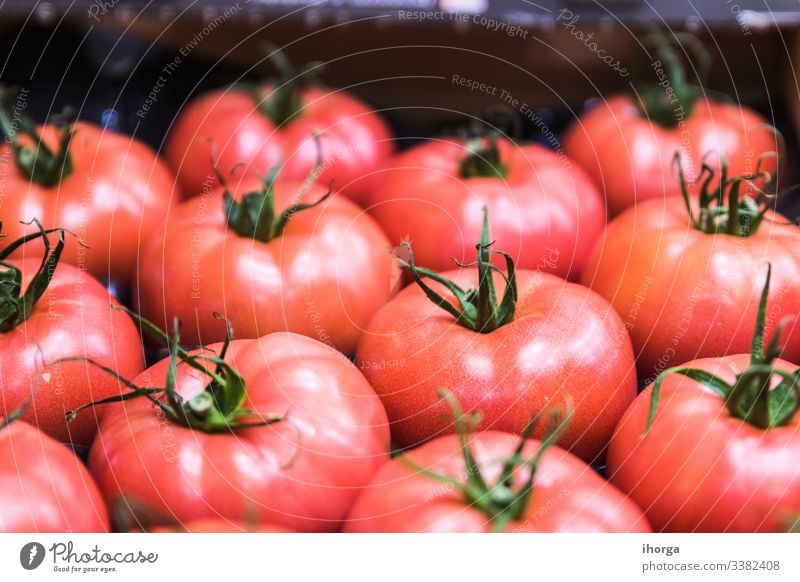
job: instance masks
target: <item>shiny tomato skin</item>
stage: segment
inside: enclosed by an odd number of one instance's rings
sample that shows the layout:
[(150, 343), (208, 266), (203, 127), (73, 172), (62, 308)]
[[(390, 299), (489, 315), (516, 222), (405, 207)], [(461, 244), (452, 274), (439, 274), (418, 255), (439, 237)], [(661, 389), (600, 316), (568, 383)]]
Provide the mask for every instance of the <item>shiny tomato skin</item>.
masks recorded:
[[(59, 264), (47, 289), (34, 308), (29, 318), (12, 330), (0, 333), (0, 392), (3, 398), (0, 416), (9, 413), (30, 400), (30, 404), (23, 418), (57, 440), (87, 448), (91, 443), (103, 412), (100, 408), (85, 412), (72, 422), (66, 422), (65, 414), (79, 406), (117, 394), (123, 389), (122, 384), (108, 374), (85, 362), (57, 362), (66, 358), (89, 358), (114, 370), (122, 376), (133, 377), (144, 368), (143, 352), (137, 327), (125, 312), (111, 307), (117, 304), (102, 285), (86, 272), (67, 264)], [(25, 287), (39, 267), (40, 259), (8, 260), (21, 270)]]
[[(282, 526), (301, 531), (336, 531), (360, 490), (388, 458), (389, 434), (385, 412), (373, 390), (346, 357), (320, 342), (296, 334), (275, 333), (256, 340), (233, 340), (227, 360), (241, 373), (247, 385), (247, 407), (258, 412), (285, 415), (285, 420), (273, 425), (214, 434), (187, 429), (170, 421), (147, 401), (139, 399), (116, 405), (107, 411), (89, 456), (89, 467), (109, 505), (121, 496), (129, 497), (180, 523), (209, 518)], [(207, 385), (207, 377), (181, 363), (178, 376), (178, 392), (186, 399)], [(142, 373), (134, 382), (144, 386), (163, 386), (168, 366), (165, 359)], [(219, 351), (219, 344), (207, 347)]]
[[(711, 235), (692, 228), (681, 199), (646, 201), (627, 211), (609, 224), (604, 239), (598, 241), (581, 282), (606, 298), (623, 318), (632, 338), (640, 379), (652, 381), (657, 372), (693, 359), (749, 352), (758, 304), (766, 274), (766, 262), (773, 264), (766, 325), (768, 335), (784, 317), (800, 314), (800, 288), (796, 283), (800, 278), (800, 232), (780, 215), (770, 212), (755, 234), (745, 238), (725, 234)], [(787, 327), (786, 359), (800, 363), (800, 327), (792, 321)]]
[[(571, 399), (575, 414), (561, 444), (589, 463), (600, 458), (619, 418), (637, 393), (632, 349), (624, 325), (608, 303), (590, 290), (548, 274), (517, 270), (519, 300), (515, 320), (488, 334), (479, 334), (456, 323), (454, 318), (427, 299), (420, 288), (411, 284), (380, 310), (367, 327), (356, 352), (356, 362), (383, 401), (392, 425), (392, 441), (405, 448), (453, 430), (452, 415), (437, 393), (442, 386), (452, 391), (465, 409), (482, 411), (481, 428), (520, 433), (535, 413)], [(477, 270), (469, 268), (443, 273), (464, 288), (477, 282)], [(427, 281), (437, 292), (446, 293), (442, 285)], [(496, 279), (499, 296), (504, 287), (498, 275)], [(540, 424), (537, 434), (541, 434), (545, 424)]]
[[(642, 512), (625, 495), (602, 479), (595, 471), (573, 455), (557, 447), (553, 447), (543, 455), (534, 480), (534, 492), (522, 519), (511, 522), (504, 532), (649, 532), (650, 528)], [(486, 515), (466, 502), (454, 486), (442, 483), (415, 470), (399, 459), (394, 459), (383, 466), (355, 503), (344, 528), (345, 532), (400, 532), (475, 533), (492, 531), (492, 524)], [(445, 435), (428, 442), (406, 454), (409, 460), (417, 465), (464, 481), (465, 468), (457, 435)], [(519, 441), (518, 435), (496, 431), (486, 431), (467, 436), (483, 476), (490, 484), (495, 482), (505, 459), (512, 454)], [(529, 470), (517, 469), (514, 482), (518, 487), (529, 475)], [(531, 440), (522, 452), (527, 457), (533, 456), (539, 443)]]
[[(212, 155), (216, 157), (218, 169), (231, 180), (266, 176), (274, 166), (280, 165), (283, 178), (304, 181), (317, 165), (318, 155), (314, 134), (318, 134), (322, 151), (323, 167), (319, 177), (320, 183), (328, 184), (332, 179), (337, 189), (357, 200), (364, 185), (361, 179), (391, 154), (393, 148), (390, 130), (381, 117), (356, 98), (342, 91), (311, 87), (302, 90), (303, 111), (298, 116), (277, 128), (259, 109), (254, 97), (237, 88), (210, 91), (195, 98), (180, 115), (168, 138), (165, 156), (176, 172), (186, 194), (192, 197), (218, 185), (211, 164)], [(263, 96), (270, 95), (275, 87), (266, 83), (261, 90)]]
[[(609, 448), (607, 473), (614, 484), (629, 495), (646, 513), (654, 529), (675, 532), (755, 532), (786, 531), (800, 513), (800, 467), (794, 460), (800, 457), (800, 415), (796, 414), (791, 423), (783, 427), (762, 430), (729, 414), (721, 397), (707, 387), (683, 376), (672, 375), (664, 381), (655, 419), (649, 431), (643, 435), (651, 399), (651, 386), (640, 394), (625, 414), (614, 434)], [(731, 383), (749, 364), (749, 354), (699, 359), (684, 365), (706, 370)], [(798, 367), (780, 359), (777, 367), (793, 372)]]
[(439, 271), (453, 269), (453, 258), (465, 263), (473, 256), (476, 241), (480, 240), (482, 208), (485, 204), (489, 210), (495, 247), (511, 254), (519, 268), (540, 270), (564, 277), (577, 278), (605, 224), (605, 209), (601, 194), (581, 168), (564, 157), (540, 145), (517, 146), (505, 140), (498, 141), (501, 159), (507, 170), (505, 178), (489, 177), (460, 178), (460, 163), (466, 156), (466, 141), (447, 139), (426, 142), (393, 157), (373, 175), (364, 205), (388, 234), (393, 245), (405, 240), (412, 241), (417, 264)]
[(108, 532), (109, 524), (106, 509), (102, 498), (86, 467), (68, 448), (52, 439), (28, 423), (18, 420), (0, 430), (0, 533), (23, 533)]
[[(680, 151), (687, 177), (693, 179), (698, 176), (704, 156), (710, 154), (706, 160), (713, 165), (718, 164), (719, 155), (724, 155), (728, 163), (730, 176), (754, 172), (760, 154), (779, 151), (779, 145), (773, 130), (766, 126), (767, 120), (753, 111), (738, 104), (718, 102), (710, 99), (698, 99), (689, 115), (676, 128), (666, 128), (645, 118), (629, 96), (618, 95), (598, 103), (577, 119), (565, 134), (564, 145), (566, 153), (586, 170), (601, 190), (605, 192), (609, 215), (615, 216), (634, 204), (653, 198), (680, 196), (680, 187), (675, 175), (673, 160), (676, 151)], [(775, 171), (774, 158), (766, 158), (761, 169)]]
[[(154, 235), (159, 226), (159, 218), (165, 214), (172, 201), (180, 198), (175, 186), (175, 179), (168, 167), (151, 149), (137, 140), (85, 122), (78, 122), (70, 147), (73, 170), (56, 185), (48, 188), (32, 182), (16, 167), (8, 143), (0, 145), (0, 159), (6, 159), (5, 178), (0, 184), (0, 216), (6, 238), (0, 239), (0, 247), (26, 234), (36, 232), (36, 226), (20, 224), (37, 218), (45, 228), (63, 228), (75, 234), (88, 248), (73, 244), (66, 245), (61, 261), (86, 269), (98, 279), (112, 279), (127, 285), (134, 274), (140, 243)], [(41, 131), (45, 142), (53, 146), (58, 142), (53, 126), (42, 126)], [(33, 256), (40, 243), (32, 242), (25, 246), (24, 255)], [(21, 248), (12, 257), (23, 257)]]
[[(190, 344), (199, 345), (224, 340), (226, 325), (214, 317), (214, 311), (224, 314), (233, 325), (236, 337), (253, 339), (275, 331), (292, 331), (320, 340), (346, 353), (353, 352), (364, 325), (394, 292), (400, 281), (399, 268), (387, 250), (388, 241), (376, 223), (352, 202), (336, 193), (318, 207), (297, 212), (290, 218), (284, 234), (266, 243), (240, 236), (227, 225), (221, 191), (187, 200), (167, 217), (165, 232), (143, 249), (137, 289), (139, 306), (144, 317), (167, 327), (176, 315), (183, 323), (182, 339)], [(302, 183), (278, 181), (275, 187), (277, 209), (285, 210), (303, 187)], [(243, 182), (232, 192), (236, 198), (260, 188), (260, 182)], [(319, 200), (327, 191), (320, 186), (311, 186), (302, 199), (309, 202)]]

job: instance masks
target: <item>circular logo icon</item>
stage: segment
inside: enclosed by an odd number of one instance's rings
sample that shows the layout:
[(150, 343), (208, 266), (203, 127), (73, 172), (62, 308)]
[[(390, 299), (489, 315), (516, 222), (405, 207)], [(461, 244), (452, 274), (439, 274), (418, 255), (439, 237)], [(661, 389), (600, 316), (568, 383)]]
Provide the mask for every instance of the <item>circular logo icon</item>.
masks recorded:
[(37, 542), (30, 542), (23, 546), (20, 552), (20, 562), (23, 568), (27, 570), (34, 570), (42, 564), (46, 554), (44, 546)]

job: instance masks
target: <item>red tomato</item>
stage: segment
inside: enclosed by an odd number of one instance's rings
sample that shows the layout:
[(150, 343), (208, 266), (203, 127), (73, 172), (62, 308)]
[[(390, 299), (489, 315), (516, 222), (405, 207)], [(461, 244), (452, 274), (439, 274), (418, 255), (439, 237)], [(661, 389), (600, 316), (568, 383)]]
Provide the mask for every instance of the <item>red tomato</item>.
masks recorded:
[[(113, 279), (126, 284), (130, 282), (137, 260), (140, 242), (149, 239), (158, 230), (159, 220), (166, 212), (173, 197), (177, 196), (174, 177), (164, 163), (146, 146), (135, 139), (115, 133), (85, 122), (74, 124), (74, 134), (68, 146), (69, 165), (65, 168), (55, 165), (49, 174), (42, 171), (32, 178), (15, 163), (11, 145), (7, 143), (0, 144), (0, 165), (5, 166), (0, 184), (0, 217), (10, 240), (35, 231), (35, 226), (22, 224), (36, 218), (47, 228), (63, 228), (73, 233), (88, 246), (68, 245), (64, 253), (64, 261), (87, 270), (100, 279)], [(40, 127), (42, 141), (54, 151), (60, 151), (64, 131), (53, 125)], [(46, 158), (41, 148), (26, 135), (20, 142), (43, 166)], [(28, 257), (35, 254), (29, 246), (26, 250)]]
[(193, 196), (212, 189), (218, 185), (212, 165), (212, 156), (216, 158), (216, 166), (233, 182), (233, 176), (252, 178), (265, 175), (274, 166), (281, 164), (281, 174), (285, 179), (303, 180), (314, 170), (320, 155), (323, 163), (318, 178), (326, 184), (333, 180), (335, 187), (347, 195), (357, 199), (364, 185), (359, 179), (369, 173), (393, 151), (392, 138), (388, 127), (379, 115), (353, 96), (342, 91), (311, 87), (295, 91), (290, 99), (297, 99), (296, 111), (277, 112), (273, 107), (281, 98), (281, 90), (267, 83), (251, 92), (236, 86), (203, 94), (192, 101), (180, 115), (168, 138), (165, 157), (175, 169), (186, 194)]
[[(392, 438), (400, 446), (409, 447), (454, 429), (436, 393), (441, 386), (449, 387), (467, 410), (483, 410), (483, 428), (519, 433), (533, 414), (566, 397), (571, 397), (575, 407), (574, 419), (563, 440), (564, 446), (589, 462), (601, 456), (617, 421), (637, 393), (632, 350), (624, 325), (607, 302), (590, 290), (548, 274), (531, 271), (515, 271), (513, 286), (507, 287), (500, 273), (494, 272), (494, 290), (486, 273), (490, 259), (488, 224), (484, 223), (477, 268), (465, 268), (440, 274), (414, 267), (425, 279), (427, 290), (415, 285), (407, 287), (377, 313), (366, 328), (357, 350), (357, 363), (383, 401), (392, 425)], [(448, 280), (458, 286), (460, 299), (442, 283)], [(440, 301), (426, 292), (440, 293), (441, 301), (448, 309), (441, 309)], [(456, 320), (460, 302), (463, 310)]]
[(564, 156), (538, 145), (517, 146), (504, 139), (482, 149), (476, 142), (450, 139), (426, 142), (394, 157), (373, 177), (365, 205), (385, 230), (393, 244), (411, 240), (419, 263), (433, 269), (444, 270), (452, 268), (454, 258), (463, 262), (470, 260), (481, 231), (480, 208), (487, 206), (492, 216), (493, 235), (499, 247), (510, 253), (520, 268), (541, 270), (565, 277), (577, 278), (582, 270), (594, 243), (605, 225), (605, 211), (601, 194), (583, 171)]
[[(719, 157), (726, 157), (731, 175), (754, 172), (760, 155), (770, 152), (778, 152), (780, 146), (775, 131), (763, 117), (741, 105), (700, 98), (695, 101), (691, 109), (671, 126), (664, 126), (645, 115), (630, 96), (616, 95), (593, 106), (568, 129), (564, 141), (565, 152), (585, 169), (597, 185), (605, 192), (609, 214), (614, 217), (629, 207), (646, 200), (680, 195), (680, 186), (673, 180), (672, 161), (677, 150), (686, 162), (688, 176), (692, 179), (698, 176), (705, 156), (712, 156), (707, 161), (717, 168)], [(775, 160), (766, 160), (765, 170), (775, 171)]]
[[(764, 262), (771, 262), (775, 272), (770, 293), (770, 306), (767, 328), (769, 333), (784, 315), (800, 313), (800, 231), (779, 214), (768, 211), (760, 223), (751, 215), (747, 228), (731, 235), (722, 228), (717, 234), (692, 221), (709, 222), (704, 216), (721, 208), (713, 206), (699, 213), (695, 202), (691, 218), (679, 198), (668, 201), (653, 200), (640, 203), (610, 223), (603, 240), (598, 243), (581, 281), (610, 301), (625, 322), (633, 341), (640, 378), (650, 378), (669, 367), (700, 357), (710, 357), (747, 352), (751, 339), (750, 326), (741, 324), (753, 320), (757, 310)], [(800, 363), (800, 340), (793, 326), (785, 358)], [(736, 214), (745, 214), (745, 206), (737, 204)], [(728, 208), (721, 218), (732, 221)], [(731, 187), (726, 188), (726, 201), (731, 193)]]
[[(609, 447), (607, 471), (613, 483), (631, 496), (645, 511), (655, 529), (664, 531), (745, 532), (786, 531), (800, 513), (800, 466), (796, 461), (800, 456), (800, 414), (795, 413), (793, 419), (783, 426), (762, 429), (730, 414), (721, 395), (708, 386), (693, 379), (675, 374), (664, 379), (656, 415), (650, 430), (645, 432), (652, 390), (652, 386), (638, 396), (620, 422)], [(731, 384), (749, 367), (748, 355), (736, 355), (718, 358), (704, 358), (687, 363), (682, 368), (697, 368), (715, 375)], [(794, 373), (798, 367), (783, 360), (776, 360), (773, 365), (782, 370)]]
[[(438, 480), (409, 465), (408, 461), (428, 471), (433, 471), (452, 478), (461, 485), (469, 479), (458, 436), (446, 435), (429, 442), (384, 465), (356, 502), (345, 525), (346, 532), (437, 532), (441, 533), (497, 531), (498, 524), (492, 520), (491, 513), (482, 509), (493, 496), (498, 498), (500, 507), (506, 490), (521, 488), (531, 474), (528, 466), (516, 467), (510, 486), (490, 485), (498, 481), (505, 460), (513, 454), (520, 437), (506, 432), (487, 431), (467, 437), (481, 475), (490, 484), (488, 493), (483, 491), (479, 502), (465, 497), (459, 486)], [(545, 452), (538, 464), (533, 481), (533, 492), (519, 515), (501, 528), (506, 532), (650, 532), (647, 521), (639, 508), (584, 463), (563, 449), (552, 447)], [(529, 440), (521, 454), (532, 457), (540, 443)]]
[[(223, 190), (188, 200), (169, 214), (163, 237), (153, 239), (143, 250), (139, 273), (138, 300), (142, 315), (165, 326), (176, 315), (186, 324), (185, 341), (197, 345), (223, 340), (226, 328), (223, 322), (213, 317), (213, 312), (223, 313), (231, 322), (239, 338), (256, 338), (275, 331), (291, 331), (312, 337), (348, 353), (353, 352), (364, 325), (393, 293), (399, 280), (399, 271), (388, 251), (388, 241), (375, 222), (348, 199), (335, 195), (316, 207), (294, 212), (290, 208), (301, 197), (311, 203), (321, 200), (327, 192), (319, 187), (279, 180), (273, 187), (250, 181), (237, 185), (232, 196), (258, 213), (269, 207), (276, 211), (273, 216), (250, 219), (244, 210), (234, 218), (226, 209)], [(284, 232), (275, 232), (274, 223), (289, 215)], [(262, 219), (264, 233), (254, 240), (254, 224)]]
[[(4, 260), (0, 280), (12, 275), (19, 277), (18, 297), (0, 300), (0, 392), (2, 396), (0, 415), (7, 414), (30, 400), (30, 404), (23, 418), (57, 440), (87, 447), (92, 442), (102, 410), (87, 414), (68, 426), (65, 417), (66, 412), (87, 401), (100, 399), (120, 393), (121, 386), (117, 381), (85, 362), (60, 360), (71, 358), (89, 358), (124, 375), (134, 376), (144, 368), (143, 350), (137, 328), (127, 314), (111, 306), (117, 304), (102, 284), (84, 271), (66, 264), (58, 264), (56, 247), (48, 263), (38, 259)], [(27, 316), (21, 315), (13, 302), (21, 302), (23, 297), (33, 298), (43, 283), (47, 285)], [(48, 283), (40, 272), (42, 268), (53, 277)], [(67, 241), (66, 248), (78, 245), (73, 241)]]
[(102, 497), (88, 472), (79, 459), (65, 447), (25, 422), (16, 421), (0, 429), (0, 533), (47, 532), (108, 532), (108, 519)]
[[(386, 416), (379, 400), (360, 373), (343, 355), (315, 340), (291, 333), (276, 333), (257, 340), (234, 340), (224, 358), (227, 368), (218, 373), (226, 380), (224, 385), (209, 385), (209, 372), (191, 366), (184, 357), (177, 366), (176, 397), (182, 408), (169, 414), (143, 397), (109, 407), (89, 456), (89, 468), (109, 505), (119, 498), (135, 499), (180, 523), (210, 518), (281, 526), (302, 531), (337, 531), (354, 499), (388, 457), (389, 437)], [(142, 373), (133, 383), (145, 387), (167, 387), (170, 362), (167, 358)], [(206, 357), (221, 347), (213, 345), (193, 354)], [(270, 425), (257, 425), (262, 416), (274, 414)], [(152, 398), (166, 406), (164, 392)], [(231, 401), (233, 390), (241, 390)]]

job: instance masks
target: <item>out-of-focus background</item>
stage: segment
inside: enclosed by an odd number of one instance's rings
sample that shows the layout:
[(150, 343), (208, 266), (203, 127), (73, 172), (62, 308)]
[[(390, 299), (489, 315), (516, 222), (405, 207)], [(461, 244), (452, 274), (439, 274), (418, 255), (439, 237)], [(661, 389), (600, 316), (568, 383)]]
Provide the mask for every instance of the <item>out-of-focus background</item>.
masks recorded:
[[(322, 61), (319, 77), (329, 85), (349, 88), (383, 112), (401, 139), (454, 130), (479, 118), (520, 128), (525, 138), (545, 141), (544, 124), (557, 133), (590, 101), (628, 88), (635, 75), (654, 75), (646, 66), (653, 60), (643, 39), (655, 26), (670, 32), (688, 31), (696, 35), (714, 60), (706, 85), (760, 110), (785, 133), (792, 155), (800, 119), (798, 79), (795, 69), (800, 4), (793, 0), (558, 0), (240, 0), (234, 3), (203, 0), (162, 1), (78, 0), (35, 2), (16, 0), (0, 4), (0, 82), (30, 89), (31, 114), (41, 119), (69, 105), (77, 109), (80, 116), (135, 135), (159, 149), (175, 114), (190, 96), (208, 87), (275, 74), (275, 67), (267, 57), (271, 45), (280, 46), (295, 64)], [(459, 79), (476, 80), (486, 87), (472, 90), (459, 83)], [(699, 68), (700, 59), (687, 50), (687, 64)], [(146, 101), (151, 109), (146, 116), (137, 115)]]

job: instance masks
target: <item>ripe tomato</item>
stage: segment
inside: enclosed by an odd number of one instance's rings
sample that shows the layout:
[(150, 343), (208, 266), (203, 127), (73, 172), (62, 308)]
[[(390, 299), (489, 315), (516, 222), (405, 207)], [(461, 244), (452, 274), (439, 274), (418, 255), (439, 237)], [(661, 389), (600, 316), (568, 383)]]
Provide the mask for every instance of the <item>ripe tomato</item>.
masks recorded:
[[(127, 285), (134, 273), (140, 243), (154, 234), (173, 197), (177, 196), (174, 178), (167, 166), (146, 146), (135, 139), (83, 122), (68, 126), (49, 124), (36, 129), (31, 122), (23, 136), (12, 127), (12, 142), (0, 144), (0, 217), (11, 240), (35, 231), (34, 226), (22, 224), (37, 218), (46, 228), (63, 228), (72, 232), (88, 246), (68, 245), (64, 252), (64, 261), (87, 270), (97, 278), (115, 280)], [(25, 253), (33, 256), (33, 249), (29, 246)]]
[[(624, 325), (608, 303), (592, 291), (548, 274), (514, 269), (513, 260), (506, 254), (507, 274), (490, 271), (491, 246), (486, 213), (478, 255), (477, 268), (465, 268), (440, 274), (415, 266), (410, 244), (408, 266), (416, 282), (387, 303), (369, 323), (356, 349), (357, 363), (383, 401), (392, 425), (393, 441), (406, 448), (454, 429), (436, 393), (441, 386), (449, 387), (467, 410), (481, 409), (484, 414), (482, 428), (519, 433), (534, 413), (568, 396), (575, 404), (574, 420), (564, 437), (564, 446), (588, 462), (601, 456), (619, 418), (637, 394), (632, 349)], [(467, 287), (477, 281), (477, 289)]]
[[(784, 315), (800, 313), (800, 230), (777, 213), (754, 207), (755, 201), (742, 194), (745, 181), (737, 179), (727, 184), (720, 193), (717, 187), (700, 193), (700, 203), (652, 200), (637, 205), (610, 223), (603, 240), (598, 242), (581, 281), (610, 301), (625, 322), (633, 341), (640, 378), (649, 380), (668, 367), (694, 359), (747, 352), (751, 331), (741, 322), (753, 320), (756, 314), (763, 263), (772, 262), (776, 273), (770, 293), (771, 305), (766, 327), (770, 332)], [(786, 353), (787, 359), (800, 362), (800, 343), (793, 326)]]
[[(133, 383), (144, 388), (161, 387), (160, 391), (146, 394), (139, 388), (140, 397), (114, 405), (106, 413), (89, 456), (89, 468), (109, 506), (119, 498), (134, 499), (180, 523), (209, 518), (281, 526), (302, 531), (337, 531), (354, 499), (388, 457), (389, 435), (386, 416), (378, 398), (358, 371), (343, 355), (315, 340), (290, 333), (277, 333), (255, 340), (239, 340), (187, 354), (177, 347), (177, 334), (170, 340), (171, 356), (143, 372)], [(169, 373), (173, 365), (177, 368), (174, 378)]]
[[(143, 249), (139, 273), (138, 302), (142, 315), (165, 326), (176, 315), (186, 324), (185, 339), (196, 346), (224, 339), (225, 323), (213, 317), (213, 312), (223, 313), (233, 325), (239, 338), (256, 338), (272, 332), (286, 330), (313, 337), (348, 353), (353, 351), (367, 321), (388, 300), (399, 280), (398, 268), (387, 251), (388, 241), (375, 222), (353, 203), (339, 195), (325, 199), (326, 191), (311, 184), (269, 179), (262, 183), (249, 181), (236, 185), (230, 199), (225, 188), (184, 202), (169, 215), (163, 236), (153, 240)], [(298, 206), (301, 197), (317, 207)]]
[[(499, 531), (514, 532), (648, 532), (650, 527), (640, 509), (578, 458), (551, 444), (554, 440), (552, 433), (542, 444), (507, 432), (489, 431), (466, 435), (460, 425), (457, 435), (441, 436), (385, 464), (355, 503), (345, 526), (345, 532), (435, 532), (442, 533)], [(458, 410), (456, 423), (464, 423), (464, 418)]]
[[(656, 385), (641, 393), (625, 414), (612, 439), (608, 455), (608, 473), (613, 483), (629, 494), (646, 513), (655, 529), (667, 531), (744, 532), (787, 531), (800, 513), (800, 467), (795, 460), (800, 457), (800, 368), (778, 358), (780, 351), (773, 342), (765, 351), (758, 328), (752, 354), (699, 359), (660, 374)], [(654, 418), (650, 406), (657, 406)]]
[(264, 175), (272, 168), (280, 163), (282, 175), (288, 179), (303, 180), (313, 171), (320, 155), (323, 161), (318, 176), (326, 184), (333, 180), (337, 189), (357, 200), (365, 184), (360, 180), (391, 154), (393, 148), (390, 130), (380, 116), (356, 98), (343, 91), (314, 87), (300, 88), (291, 77), (279, 85), (265, 84), (254, 88), (235, 86), (203, 94), (194, 99), (182, 112), (171, 131), (166, 146), (166, 157), (176, 172), (186, 194), (193, 196), (219, 185), (212, 164), (212, 157), (216, 157), (216, 166), (233, 182), (233, 176), (255, 178)]
[(578, 277), (597, 238), (605, 225), (605, 211), (601, 194), (584, 172), (565, 157), (539, 145), (517, 146), (506, 140), (491, 141), (484, 147), (483, 140), (471, 141), (449, 139), (426, 142), (392, 158), (374, 175), (364, 204), (387, 233), (393, 245), (407, 239), (413, 242), (417, 261), (434, 270), (452, 269), (454, 260), (467, 261), (481, 230), (480, 208), (487, 205), (493, 218), (493, 234), (499, 247), (510, 253), (520, 268), (535, 269), (574, 279)]
[[(681, 120), (669, 125), (660, 124), (643, 111), (631, 97), (619, 95), (602, 101), (591, 108), (568, 129), (564, 141), (565, 152), (585, 169), (601, 190), (605, 192), (609, 215), (615, 216), (634, 204), (654, 198), (673, 197), (681, 194), (679, 186), (672, 178), (672, 161), (676, 151), (680, 152), (687, 165), (687, 173), (692, 180), (697, 176), (704, 161), (713, 162), (717, 169), (719, 157), (725, 157), (732, 175), (754, 172), (759, 157), (769, 152), (778, 152), (780, 145), (775, 132), (760, 115), (738, 104), (719, 102), (712, 99), (698, 98)], [(768, 160), (764, 169), (775, 170), (774, 160)]]
[[(81, 447), (88, 447), (94, 436), (102, 410), (97, 410), (97, 415), (88, 414), (69, 426), (65, 419), (65, 412), (89, 400), (104, 398), (120, 392), (121, 385), (114, 379), (81, 361), (63, 361), (72, 358), (90, 358), (124, 375), (135, 375), (144, 368), (143, 350), (137, 328), (127, 314), (111, 306), (117, 305), (103, 285), (84, 271), (67, 264), (58, 264), (62, 249), (77, 244), (70, 240), (66, 247), (61, 230), (56, 247), (51, 252), (47, 241), (44, 259), (6, 259), (6, 254), (16, 248), (22, 253), (28, 245), (19, 245), (19, 241), (10, 244), (0, 254), (0, 286), (8, 295), (0, 299), (0, 416), (31, 401), (23, 418), (55, 439)], [(41, 232), (39, 238), (48, 239), (49, 233)]]
[(108, 520), (104, 503), (97, 488), (80, 459), (63, 446), (24, 421), (14, 421), (7, 425), (0, 418), (0, 502), (0, 533), (47, 532), (108, 532)]
[(293, 530), (280, 526), (266, 524), (258, 525), (249, 525), (245, 522), (231, 521), (215, 518), (208, 518), (195, 520), (182, 524), (171, 527), (161, 526), (148, 530), (154, 533), (293, 533)]

